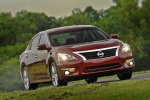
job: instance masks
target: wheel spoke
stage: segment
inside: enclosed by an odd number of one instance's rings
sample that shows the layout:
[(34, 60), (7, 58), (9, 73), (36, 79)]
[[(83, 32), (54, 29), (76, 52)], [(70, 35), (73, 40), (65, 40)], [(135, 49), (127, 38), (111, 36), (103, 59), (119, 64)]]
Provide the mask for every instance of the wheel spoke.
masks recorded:
[(29, 87), (29, 79), (28, 74), (25, 68), (23, 71), (23, 78), (25, 89), (27, 89), (28, 91)]
[(58, 85), (58, 76), (57, 71), (54, 64), (53, 66), (52, 64), (51, 70), (51, 74), (53, 85), (56, 86)]

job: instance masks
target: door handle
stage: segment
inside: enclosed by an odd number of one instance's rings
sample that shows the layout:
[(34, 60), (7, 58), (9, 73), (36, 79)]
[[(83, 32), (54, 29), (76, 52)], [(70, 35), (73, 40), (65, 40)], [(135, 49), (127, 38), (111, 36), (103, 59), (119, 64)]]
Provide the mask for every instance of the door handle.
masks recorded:
[(34, 57), (37, 58), (37, 55)]
[(25, 57), (28, 58), (28, 54), (26, 54)]
[(37, 58), (37, 54), (33, 57)]

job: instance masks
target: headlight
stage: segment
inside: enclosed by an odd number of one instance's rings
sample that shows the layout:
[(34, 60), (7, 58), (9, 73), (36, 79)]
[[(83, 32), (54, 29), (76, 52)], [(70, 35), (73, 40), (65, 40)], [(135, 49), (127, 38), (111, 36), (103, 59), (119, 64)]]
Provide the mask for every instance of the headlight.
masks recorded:
[(129, 45), (125, 43), (123, 43), (123, 44), (122, 52), (124, 52), (122, 53), (127, 52), (131, 50)]
[(68, 54), (61, 53), (58, 53), (58, 61), (64, 61), (71, 60), (75, 60), (77, 59), (73, 56)]

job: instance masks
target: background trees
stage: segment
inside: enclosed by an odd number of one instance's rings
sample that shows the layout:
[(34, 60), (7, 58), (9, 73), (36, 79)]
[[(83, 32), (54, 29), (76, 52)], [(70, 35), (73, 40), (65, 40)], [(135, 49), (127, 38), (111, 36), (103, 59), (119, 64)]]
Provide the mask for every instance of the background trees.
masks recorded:
[(61, 26), (76, 25), (83, 24), (90, 25), (94, 25), (100, 28), (109, 34), (115, 33), (119, 33), (120, 39), (127, 43), (131, 46), (136, 63), (136, 66), (134, 71), (145, 70), (149, 70), (150, 68), (149, 64), (150, 60), (149, 56), (150, 56), (150, 20), (150, 15), (149, 11), (150, 7), (150, 0), (144, 0), (143, 3), (142, 7), (138, 7), (138, 0), (113, 0), (116, 4), (116, 6), (113, 6), (106, 10), (95, 10), (93, 7), (89, 6), (82, 10), (78, 8), (76, 8), (73, 10), (71, 15), (63, 18), (57, 18), (50, 16), (50, 17), (43, 13), (27, 12), (29, 11), (24, 10), (19, 12), (14, 16), (11, 15), (11, 13), (7, 12), (0, 13), (0, 75), (0, 91), (5, 90), (3, 91), (7, 90), (22, 89), (22, 83), (19, 74), (19, 55), (23, 52), (27, 45), (27, 44), (32, 37), (37, 33), (44, 30)]

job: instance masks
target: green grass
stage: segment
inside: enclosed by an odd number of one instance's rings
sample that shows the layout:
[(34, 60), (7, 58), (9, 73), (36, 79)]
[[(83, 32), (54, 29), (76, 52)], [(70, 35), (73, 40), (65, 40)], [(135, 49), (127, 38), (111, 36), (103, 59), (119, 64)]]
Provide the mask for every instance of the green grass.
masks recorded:
[(61, 87), (55, 88), (51, 86), (43, 87), (36, 90), (28, 91), (24, 91), (6, 92), (0, 93), (0, 100), (86, 100), (84, 99), (89, 100), (150, 100), (150, 79), (142, 79), (138, 80), (132, 80), (113, 82), (99, 83), (91, 84), (87, 84), (72, 86)]

